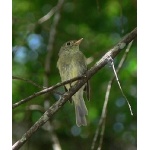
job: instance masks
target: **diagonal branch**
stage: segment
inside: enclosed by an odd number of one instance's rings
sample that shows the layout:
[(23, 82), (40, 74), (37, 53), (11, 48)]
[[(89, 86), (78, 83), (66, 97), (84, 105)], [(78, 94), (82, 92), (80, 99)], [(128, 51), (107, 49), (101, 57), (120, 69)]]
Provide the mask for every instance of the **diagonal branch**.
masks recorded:
[(44, 124), (62, 107), (81, 87), (95, 74), (103, 67), (108, 63), (108, 62), (107, 58), (110, 57), (115, 58), (118, 53), (129, 43), (134, 39), (136, 38), (137, 34), (137, 30), (136, 28), (125, 37), (115, 46), (106, 53), (91, 69), (87, 71), (86, 76), (88, 77), (81, 79), (83, 80), (78, 81), (75, 85), (71, 87), (70, 91), (66, 92), (60, 99), (60, 100), (54, 103), (41, 117), (26, 133), (22, 136), (22, 138), (15, 143), (12, 148), (14, 150), (18, 150), (33, 134)]

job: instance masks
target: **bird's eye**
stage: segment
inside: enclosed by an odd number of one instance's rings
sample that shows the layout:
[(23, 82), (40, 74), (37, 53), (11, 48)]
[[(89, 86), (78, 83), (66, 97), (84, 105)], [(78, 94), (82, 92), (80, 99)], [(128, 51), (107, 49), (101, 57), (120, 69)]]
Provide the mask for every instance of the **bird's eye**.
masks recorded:
[(67, 42), (66, 45), (68, 46), (72, 43), (69, 42)]

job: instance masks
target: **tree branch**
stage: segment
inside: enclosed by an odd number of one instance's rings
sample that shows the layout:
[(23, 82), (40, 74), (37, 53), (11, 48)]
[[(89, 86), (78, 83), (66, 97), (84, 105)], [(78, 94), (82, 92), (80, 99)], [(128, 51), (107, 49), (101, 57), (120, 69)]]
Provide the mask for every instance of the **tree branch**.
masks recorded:
[(32, 99), (44, 94), (54, 91), (54, 89), (55, 89), (61, 86), (65, 85), (69, 83), (71, 83), (75, 81), (80, 80), (84, 77), (82, 76), (78, 76), (80, 77), (77, 77), (67, 80), (63, 82), (58, 83), (55, 85), (45, 89), (33, 94), (26, 98), (21, 100), (20, 101), (15, 103), (16, 104), (13, 104), (12, 108), (14, 109), (15, 108), (22, 104), (27, 102)]
[(46, 21), (52, 17), (56, 12), (60, 10), (64, 1), (65, 0), (59, 0), (57, 5), (50, 10), (47, 14), (38, 20), (39, 25), (40, 24)]
[(95, 74), (103, 67), (108, 63), (108, 62), (107, 58), (111, 56), (113, 58), (115, 58), (118, 53), (130, 42), (134, 39), (136, 38), (137, 34), (137, 30), (136, 28), (131, 32), (124, 38), (115, 46), (106, 53), (91, 69), (87, 71), (86, 76), (86, 78), (84, 78), (76, 83), (75, 85), (71, 87), (71, 89), (62, 96), (59, 101), (55, 102), (41, 117), (27, 132), (23, 135), (21, 139), (16, 142), (13, 146), (13, 150), (16, 150), (20, 148), (35, 132), (44, 124), (62, 107), (81, 87)]
[(12, 79), (21, 80), (29, 83), (41, 89), (45, 88), (37, 84), (31, 80), (22, 78), (21, 77), (13, 76), (12, 75)]

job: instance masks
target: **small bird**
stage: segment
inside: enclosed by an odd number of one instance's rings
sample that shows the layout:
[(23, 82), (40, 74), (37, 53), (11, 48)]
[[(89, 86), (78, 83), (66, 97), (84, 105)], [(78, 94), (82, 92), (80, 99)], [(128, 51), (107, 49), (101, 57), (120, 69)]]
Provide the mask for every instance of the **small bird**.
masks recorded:
[[(62, 81), (65, 81), (71, 79), (75, 77), (80, 76), (86, 73), (87, 69), (86, 59), (82, 52), (79, 50), (79, 46), (83, 38), (82, 38), (78, 40), (67, 41), (69, 42), (64, 43), (59, 52), (59, 58), (57, 64), (57, 66), (59, 70), (60, 76)], [(88, 110), (87, 110), (83, 97), (83, 93), (85, 89), (87, 93), (87, 97), (89, 100), (89, 84), (88, 82), (80, 88), (72, 97), (73, 102), (75, 106), (76, 122), (77, 126), (80, 127), (81, 125), (86, 126), (87, 124), (86, 117), (84, 116), (88, 115)], [(71, 86), (75, 84), (77, 82), (73, 82), (73, 83), (65, 85), (66, 90), (69, 91), (70, 87)]]

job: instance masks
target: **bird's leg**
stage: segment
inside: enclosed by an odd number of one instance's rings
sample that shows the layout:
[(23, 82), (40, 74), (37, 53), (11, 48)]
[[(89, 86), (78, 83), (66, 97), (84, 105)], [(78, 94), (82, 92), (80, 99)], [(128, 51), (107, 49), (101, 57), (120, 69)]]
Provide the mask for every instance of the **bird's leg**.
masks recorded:
[[(71, 89), (68, 90), (64, 85), (65, 91), (65, 93), (69, 91)], [(69, 99), (69, 102), (72, 103), (72, 99)], [(70, 86), (71, 88), (71, 84), (70, 82)]]
[(71, 89), (72, 86), (71, 83), (73, 82), (70, 82), (69, 84)]
[[(86, 91), (87, 100), (90, 101), (90, 85), (89, 80), (87, 80), (86, 85), (84, 89), (85, 93)], [(87, 76), (86, 72), (83, 76), (83, 77), (86, 81), (87, 78)]]

